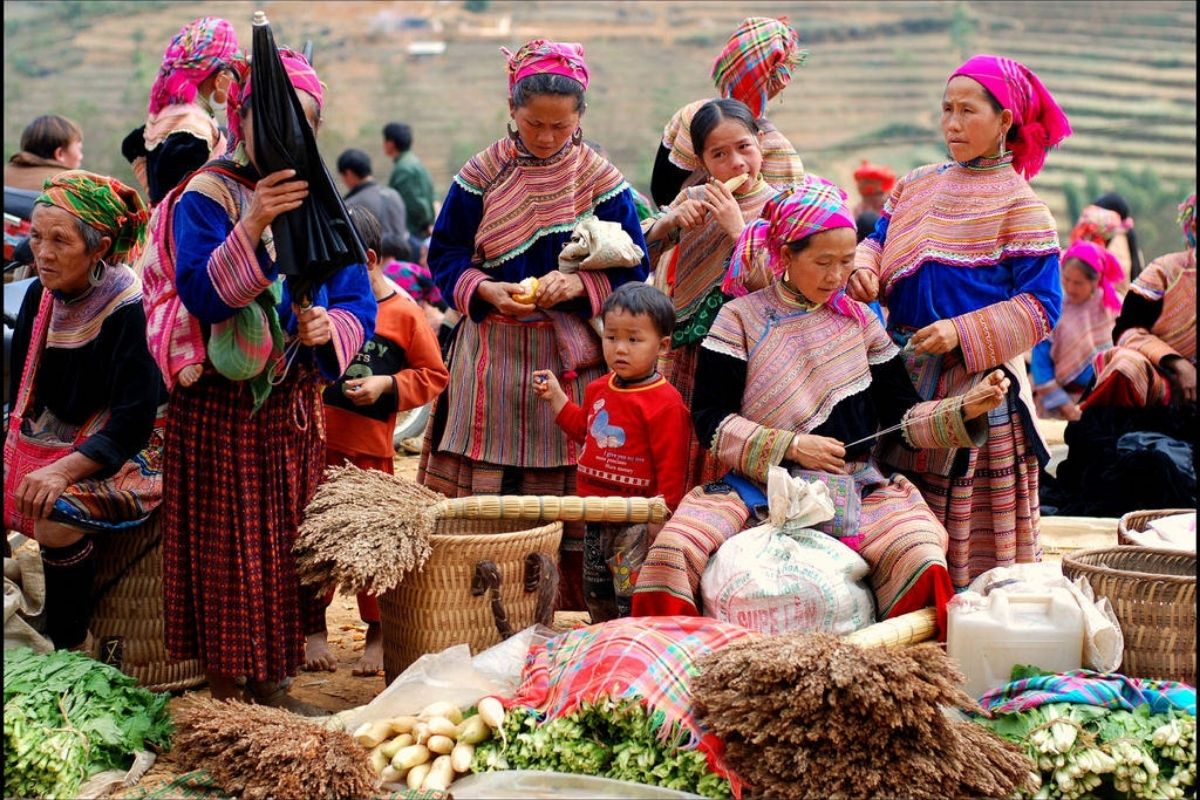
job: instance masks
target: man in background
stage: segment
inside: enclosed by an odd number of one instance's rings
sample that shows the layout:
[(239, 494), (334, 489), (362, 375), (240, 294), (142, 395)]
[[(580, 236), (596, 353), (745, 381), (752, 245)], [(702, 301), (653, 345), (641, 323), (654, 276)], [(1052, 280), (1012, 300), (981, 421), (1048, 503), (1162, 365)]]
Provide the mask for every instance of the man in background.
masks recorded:
[(408, 235), (406, 204), (398, 192), (391, 188), (380, 185), (373, 179), (370, 158), (363, 150), (349, 149), (341, 153), (336, 162), (336, 168), (343, 183), (348, 190), (344, 197), (347, 208), (364, 207), (379, 221), (384, 234), (402, 237), (406, 242)]
[(400, 194), (404, 201), (407, 213), (407, 227), (409, 236), (413, 243), (414, 254), (420, 252), (422, 246), (427, 246), (434, 220), (433, 200), (435, 195), (429, 173), (412, 150), (413, 139), (411, 126), (403, 123), (391, 122), (383, 128), (383, 149), (385, 154), (395, 162), (388, 184)]

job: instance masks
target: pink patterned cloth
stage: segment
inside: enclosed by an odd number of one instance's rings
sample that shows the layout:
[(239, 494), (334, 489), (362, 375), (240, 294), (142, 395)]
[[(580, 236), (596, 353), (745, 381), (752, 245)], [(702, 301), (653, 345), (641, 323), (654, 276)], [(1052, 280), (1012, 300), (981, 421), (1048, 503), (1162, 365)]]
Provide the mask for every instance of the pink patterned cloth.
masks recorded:
[(198, 86), (220, 67), (228, 66), (241, 57), (238, 40), (232, 25), (226, 20), (215, 17), (203, 17), (186, 25), (174, 36), (166, 49), (155, 81), (151, 89), (147, 113), (154, 116), (169, 105), (194, 103)]
[(975, 55), (954, 71), (949, 79), (961, 75), (971, 78), (985, 87), (1004, 108), (1013, 112), (1013, 124), (1018, 130), (1018, 138), (1011, 143), (1014, 158), (1013, 167), (1029, 181), (1042, 169), (1047, 151), (1058, 144), (1072, 133), (1068, 118), (1039, 78), (1028, 67), (1014, 60), (994, 55)]
[(747, 105), (756, 118), (764, 117), (769, 100), (784, 89), (791, 80), (793, 70), (804, 63), (809, 51), (800, 49), (798, 33), (788, 25), (787, 16), (777, 19), (766, 17), (747, 17), (738, 26), (713, 64), (711, 75), (722, 96), (739, 100)]
[(582, 84), (585, 91), (589, 82), (589, 71), (584, 58), (583, 46), (579, 43), (553, 42), (543, 39), (533, 39), (514, 53), (503, 47), (499, 48), (507, 59), (510, 93), (517, 82), (526, 77), (537, 74), (556, 74), (571, 78)]
[[(278, 52), (293, 87), (306, 92), (316, 100), (319, 108), (323, 108), (323, 85), (314, 69), (303, 55), (286, 47), (279, 47)], [(227, 122), (234, 145), (242, 140), (242, 119), (239, 109), (246, 103), (252, 92), (251, 74), (249, 64), (239, 63), (236, 70), (240, 78), (236, 84), (231, 85), (227, 106)]]
[[(776, 280), (784, 276), (786, 266), (780, 251), (785, 245), (802, 240), (814, 234), (837, 228), (856, 229), (854, 216), (848, 205), (846, 192), (828, 180), (808, 174), (803, 182), (780, 193), (767, 201), (759, 218), (745, 227), (734, 247), (722, 289), (727, 295), (743, 296), (749, 292), (744, 283), (744, 276), (762, 273), (763, 263)], [(836, 312), (861, 320), (861, 308), (847, 299), (840, 291), (827, 304)]]
[(1096, 243), (1085, 240), (1079, 240), (1072, 243), (1064, 252), (1061, 260), (1065, 264), (1068, 259), (1077, 258), (1095, 270), (1099, 278), (1099, 285), (1102, 290), (1104, 306), (1114, 311), (1119, 311), (1121, 307), (1121, 300), (1116, 291), (1114, 284), (1120, 282), (1124, 277), (1124, 271), (1115, 255)]

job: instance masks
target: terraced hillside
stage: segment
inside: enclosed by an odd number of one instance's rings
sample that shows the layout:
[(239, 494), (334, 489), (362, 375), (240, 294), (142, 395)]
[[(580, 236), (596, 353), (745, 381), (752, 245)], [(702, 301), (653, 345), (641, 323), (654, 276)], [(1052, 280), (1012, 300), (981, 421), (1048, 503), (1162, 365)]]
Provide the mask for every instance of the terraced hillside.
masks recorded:
[[(846, 184), (859, 158), (883, 161), (900, 170), (944, 157), (936, 122), (944, 78), (966, 52), (994, 52), (1020, 58), (1037, 70), (1070, 114), (1076, 132), (1050, 160), (1034, 185), (1049, 202), (1064, 232), (1070, 226), (1063, 187), (1092, 170), (1106, 189), (1119, 168), (1153, 169), (1169, 192), (1196, 185), (1196, 4), (1189, 2), (1029, 2), (829, 1), (769, 3), (671, 2), (491, 2), (484, 13), (468, 13), (461, 2), (224, 2), (203, 3), (202, 13), (227, 16), (248, 44), (252, 10), (264, 7), (285, 44), (314, 39), (317, 63), (331, 91), (321, 141), (329, 160), (348, 145), (371, 152), (380, 174), (388, 167), (379, 149), (379, 129), (391, 118), (413, 123), (419, 150), (441, 191), (464, 160), (504, 131), (506, 82), (499, 46), (515, 47), (535, 36), (582, 41), (594, 71), (584, 132), (602, 143), (634, 183), (646, 188), (656, 142), (670, 113), (683, 103), (712, 93), (708, 72), (718, 49), (741, 17), (752, 14), (789, 15), (811, 54), (788, 90), (772, 104), (769, 115), (800, 149), (810, 169)], [(6, 155), (14, 151), (23, 124), (41, 112), (62, 112), (85, 124), (87, 167), (132, 178), (118, 151), (121, 137), (142, 119), (146, 95), (166, 39), (202, 8), (191, 2), (5, 2), (4, 142)], [(441, 56), (409, 57), (406, 46), (420, 40), (442, 40), (448, 45)], [(1176, 245), (1165, 238), (1142, 243), (1148, 256)]]

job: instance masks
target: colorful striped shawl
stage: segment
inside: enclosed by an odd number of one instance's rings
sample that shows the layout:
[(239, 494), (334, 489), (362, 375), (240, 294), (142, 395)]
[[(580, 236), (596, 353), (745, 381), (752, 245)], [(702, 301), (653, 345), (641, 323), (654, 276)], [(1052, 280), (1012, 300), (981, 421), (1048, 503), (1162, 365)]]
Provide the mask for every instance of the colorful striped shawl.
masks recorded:
[[(711, 291), (722, 284), (735, 242), (714, 219), (709, 219), (702, 227), (683, 231), (678, 246), (679, 251), (674, 274), (674, 286), (665, 286), (666, 270), (656, 270), (656, 284), (672, 297), (678, 321), (683, 322), (695, 314)], [(757, 185), (742, 195), (736, 197), (745, 223), (749, 223), (758, 218), (766, 202), (776, 194), (776, 190), (761, 179)]]
[(1196, 266), (1194, 249), (1162, 256), (1150, 264), (1131, 285), (1130, 290), (1152, 301), (1163, 301), (1162, 311), (1151, 332), (1185, 358), (1196, 361)]
[(65, 298), (55, 291), (51, 318), (47, 332), (46, 346), (67, 349), (79, 348), (94, 340), (99, 334), (105, 320), (115, 311), (127, 305), (140, 302), (142, 295), (142, 283), (131, 268), (123, 264), (109, 264), (105, 268), (99, 285), (90, 288), (77, 298)]
[(1098, 354), (1112, 347), (1112, 333), (1116, 317), (1115, 313), (1104, 304), (1103, 294), (1098, 288), (1085, 303), (1074, 303), (1064, 300), (1060, 317), (1052, 334), (1051, 345), (1051, 356), (1054, 366), (1056, 384), (1063, 387), (1070, 385), (1089, 366)]
[(515, 144), (508, 138), (497, 141), (471, 159), (453, 179), (461, 188), (483, 198), (483, 214), (476, 233), (472, 265), (486, 270), (517, 256), (547, 234), (572, 230), (581, 218), (593, 213), (598, 205), (626, 190), (628, 186), (618, 168), (585, 145), (567, 145), (562, 152), (548, 159), (539, 159), (519, 153)]
[[(886, 243), (878, 257), (878, 272), (885, 298), (896, 282), (918, 271), (927, 261), (968, 268), (994, 265), (1013, 257), (1058, 254), (1059, 246), (1055, 223), (1047, 207), (1011, 166), (1011, 154), (1003, 158), (977, 162), (968, 167), (953, 163), (923, 166), (901, 178), (886, 202), (881, 216), (889, 221)], [(879, 248), (878, 243), (868, 237), (861, 246), (857, 266), (862, 266), (864, 248)]]
[(699, 747), (717, 773), (730, 777), (722, 759), (723, 745), (717, 737), (701, 728), (693, 714), (690, 681), (698, 671), (695, 664), (699, 658), (741, 638), (756, 634), (742, 627), (701, 616), (628, 617), (585, 627), (558, 635), (530, 650), (522, 676), (522, 683), (511, 704), (534, 707), (549, 720), (569, 713), (582, 704), (607, 695), (617, 699), (641, 699), (665, 736), (674, 724), (682, 725), (690, 736), (689, 745)]
[[(766, 119), (759, 119), (758, 123), (763, 134), (762, 147), (763, 157), (761, 172), (762, 178), (770, 185), (780, 189), (799, 183), (805, 177), (805, 171), (801, 158), (789, 140)], [(696, 100), (680, 108), (670, 119), (664, 129), (662, 145), (668, 149), (670, 162), (679, 168), (695, 172), (704, 170), (700, 157), (694, 151), (690, 133), (691, 120), (698, 109), (713, 98)]]
[(839, 402), (866, 389), (871, 384), (870, 366), (885, 362), (899, 352), (874, 314), (864, 313), (863, 322), (822, 305), (808, 312), (786, 296), (780, 282), (726, 304), (719, 314), (702, 346), (748, 363), (740, 416), (775, 431), (809, 432), (824, 422)]
[(1134, 678), (1115, 673), (1101, 673), (1083, 669), (1058, 674), (1041, 676), (1012, 682), (983, 694), (980, 704), (987, 714), (1018, 713), (1048, 703), (1077, 703), (1130, 711), (1140, 706), (1149, 704), (1152, 714), (1164, 713), (1172, 709), (1178, 709), (1194, 715), (1196, 706), (1195, 689), (1187, 684), (1171, 681)]

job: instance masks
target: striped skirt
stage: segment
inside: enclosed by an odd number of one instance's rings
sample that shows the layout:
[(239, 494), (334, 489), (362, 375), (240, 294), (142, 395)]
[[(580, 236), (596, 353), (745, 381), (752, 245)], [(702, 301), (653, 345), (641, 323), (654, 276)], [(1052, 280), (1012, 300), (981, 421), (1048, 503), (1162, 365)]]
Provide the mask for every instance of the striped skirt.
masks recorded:
[[(953, 594), (946, 566), (946, 533), (913, 484), (902, 476), (894, 476), (889, 482), (877, 487), (863, 498), (859, 532), (863, 537), (859, 553), (870, 566), (870, 579), (880, 619), (928, 607), (937, 607), (940, 627), (944, 633), (945, 605)], [(708, 494), (699, 486), (686, 496), (675, 513), (656, 537), (638, 576), (632, 607), (633, 616), (697, 615), (700, 578), (710, 558), (724, 541), (744, 529), (750, 513), (736, 492)]]
[(304, 661), (304, 634), (320, 629), (325, 607), (315, 593), (301, 588), (292, 551), (303, 512), (320, 479), (326, 455), (318, 378), (309, 368), (293, 367), (256, 414), (251, 415), (252, 398), (247, 384), (235, 384), (211, 372), (191, 387), (176, 387), (168, 411), (164, 457), (164, 517), (163, 556), (166, 644), (173, 660), (200, 659), (208, 672), (274, 682), (293, 674)]

